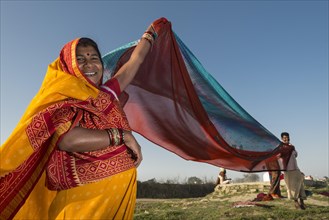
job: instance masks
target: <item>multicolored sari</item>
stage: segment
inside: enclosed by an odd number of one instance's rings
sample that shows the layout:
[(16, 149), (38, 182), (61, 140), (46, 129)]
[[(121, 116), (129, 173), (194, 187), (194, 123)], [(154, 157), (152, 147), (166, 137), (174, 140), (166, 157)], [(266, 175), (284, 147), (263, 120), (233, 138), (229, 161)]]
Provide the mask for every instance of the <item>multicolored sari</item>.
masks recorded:
[[(129, 204), (136, 198), (136, 172), (133, 161), (125, 145), (110, 147), (98, 151), (79, 153), (71, 153), (58, 150), (56, 146), (62, 135), (78, 124), (82, 127), (96, 129), (104, 129), (113, 127), (130, 130), (126, 117), (122, 110), (119, 101), (115, 98), (115, 94), (100, 90), (81, 73), (77, 66), (75, 53), (79, 38), (64, 46), (59, 58), (49, 66), (44, 82), (40, 90), (31, 103), (16, 129), (1, 148), (1, 173), (0, 210), (2, 219), (12, 219), (24, 203), (26, 203), (16, 217), (37, 219), (48, 218), (48, 207), (51, 203), (50, 212), (56, 218), (54, 210), (58, 210), (58, 216), (62, 212), (66, 213), (68, 208), (62, 200), (59, 204), (64, 205), (63, 209), (58, 209), (58, 205), (51, 204), (52, 200), (58, 201), (58, 196), (48, 190), (68, 191), (64, 195), (69, 194), (71, 188), (75, 188), (84, 192), (85, 185), (98, 182), (106, 187), (108, 181), (114, 184), (127, 186), (116, 200), (126, 200), (127, 204), (123, 203), (117, 211), (113, 210), (114, 214), (128, 211), (131, 219), (134, 205)], [(119, 95), (120, 91), (119, 85), (115, 78), (106, 83)], [(41, 212), (38, 212), (35, 203), (40, 201), (40, 196), (44, 202)], [(116, 178), (113, 176), (127, 171), (130, 178)], [(110, 196), (111, 190), (106, 190), (98, 195)], [(126, 210), (128, 202), (131, 210)], [(35, 211), (26, 207), (36, 207)], [(98, 214), (104, 217), (103, 212)], [(65, 218), (71, 218), (67, 214)], [(44, 186), (46, 182), (48, 189)], [(132, 193), (127, 194), (128, 190)], [(105, 216), (110, 218), (114, 216)]]
[[(162, 29), (151, 51), (131, 84), (126, 88), (121, 101), (125, 104), (124, 109), (132, 129), (154, 143), (188, 160), (203, 162), (233, 170), (247, 172), (285, 169), (290, 154), (290, 150), (285, 150), (280, 140), (267, 130), (244, 110), (203, 67), (197, 59), (172, 30), (169, 21)], [(137, 42), (132, 42), (105, 55), (103, 59), (105, 67), (105, 76), (110, 77), (116, 73), (117, 69), (128, 60)], [(280, 152), (283, 158), (283, 162), (277, 162), (277, 156)]]

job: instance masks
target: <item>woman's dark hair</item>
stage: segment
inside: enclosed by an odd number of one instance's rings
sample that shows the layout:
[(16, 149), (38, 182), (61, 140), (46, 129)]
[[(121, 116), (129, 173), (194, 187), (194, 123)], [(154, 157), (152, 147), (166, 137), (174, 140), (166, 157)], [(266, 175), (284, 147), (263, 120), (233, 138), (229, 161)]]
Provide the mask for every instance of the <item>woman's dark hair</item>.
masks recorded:
[(97, 43), (93, 40), (89, 38), (83, 37), (84, 38), (80, 38), (78, 43), (77, 46), (84, 46), (84, 47), (88, 46), (92, 46), (96, 51), (100, 59), (103, 60), (101, 59), (102, 57), (100, 51), (99, 51)]

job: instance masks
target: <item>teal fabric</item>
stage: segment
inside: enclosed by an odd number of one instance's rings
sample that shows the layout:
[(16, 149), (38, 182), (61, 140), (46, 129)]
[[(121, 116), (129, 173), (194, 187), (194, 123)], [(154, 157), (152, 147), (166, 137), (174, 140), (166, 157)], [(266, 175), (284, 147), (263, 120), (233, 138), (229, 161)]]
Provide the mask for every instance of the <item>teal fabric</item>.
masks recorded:
[(260, 151), (269, 151), (279, 146), (280, 142), (276, 137), (258, 122), (236, 102), (202, 65), (176, 34), (176, 40), (178, 43), (191, 79), (200, 100), (210, 119), (213, 123), (220, 134), (228, 144), (232, 147), (245, 150), (262, 152)]
[(139, 42), (137, 41), (133, 41), (118, 48), (105, 54), (102, 58), (104, 66), (104, 69), (103, 82), (106, 82), (114, 73), (114, 71), (118, 61), (124, 52), (125, 52), (132, 47), (137, 46), (135, 45)]
[[(175, 37), (184, 60), (187, 69), (194, 86), (196, 92), (202, 104), (210, 119), (223, 139), (233, 148), (247, 151), (262, 152), (267, 152), (271, 151), (280, 145), (280, 140), (258, 122), (235, 101), (204, 67), (177, 35), (175, 33)], [(118, 61), (125, 52), (136, 45), (139, 41), (134, 41), (108, 53), (103, 57), (104, 67), (105, 69), (104, 80), (106, 80), (112, 76)]]

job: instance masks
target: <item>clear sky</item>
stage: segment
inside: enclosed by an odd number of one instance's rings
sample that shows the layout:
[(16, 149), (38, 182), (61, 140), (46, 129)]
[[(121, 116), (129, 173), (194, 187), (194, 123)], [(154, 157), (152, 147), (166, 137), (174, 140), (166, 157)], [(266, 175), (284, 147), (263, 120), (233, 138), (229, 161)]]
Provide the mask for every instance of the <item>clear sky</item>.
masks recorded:
[[(160, 17), (165, 17), (172, 22), (173, 29), (205, 67), (243, 108), (265, 127), (278, 137), (282, 131), (288, 131), (291, 135), (291, 141), (296, 147), (299, 153), (298, 160), (299, 166), (304, 173), (316, 177), (328, 176), (328, 36), (328, 1), (307, 0), (301, 1), (136, 1), (1, 1), (1, 144), (5, 141), (16, 125), (29, 103), (40, 87), (48, 65), (55, 60), (64, 44), (75, 38), (84, 36), (93, 38), (98, 44), (103, 54), (139, 38), (150, 23)], [(175, 155), (138, 137), (143, 149), (144, 160), (138, 171), (138, 179), (142, 181), (155, 178), (159, 181), (168, 180), (183, 180), (194, 175), (203, 179), (215, 179), (218, 173), (218, 168), (208, 164), (186, 161)], [(242, 173), (228, 171), (228, 175), (234, 178), (241, 177)]]

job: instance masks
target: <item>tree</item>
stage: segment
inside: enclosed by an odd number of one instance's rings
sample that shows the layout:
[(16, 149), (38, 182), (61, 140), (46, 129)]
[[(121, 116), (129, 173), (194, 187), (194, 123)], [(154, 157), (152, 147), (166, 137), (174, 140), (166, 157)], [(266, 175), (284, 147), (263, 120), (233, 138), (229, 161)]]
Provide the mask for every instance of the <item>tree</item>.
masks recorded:
[(244, 182), (255, 182), (259, 181), (260, 178), (259, 175), (252, 173), (247, 173), (249, 174), (244, 174)]
[(251, 173), (247, 173), (249, 174), (245, 174), (244, 173), (243, 178), (238, 178), (233, 181), (236, 183), (251, 182), (257, 182), (261, 179), (260, 178), (258, 174)]
[(188, 184), (202, 184), (203, 183), (201, 179), (197, 177), (193, 176), (195, 177), (189, 177), (187, 181)]
[(157, 183), (156, 179), (154, 178), (153, 178), (151, 179), (150, 179), (146, 181), (143, 182), (145, 183), (153, 184)]

